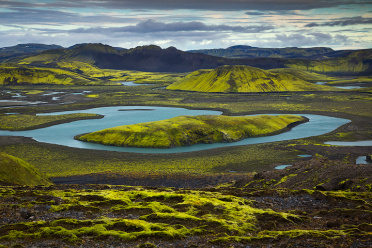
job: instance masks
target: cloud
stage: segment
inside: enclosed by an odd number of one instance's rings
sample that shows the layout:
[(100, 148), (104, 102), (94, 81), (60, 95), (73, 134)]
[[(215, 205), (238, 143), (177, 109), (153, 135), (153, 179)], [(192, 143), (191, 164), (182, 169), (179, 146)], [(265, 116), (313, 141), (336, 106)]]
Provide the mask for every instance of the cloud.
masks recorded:
[(269, 25), (247, 26), (216, 25), (207, 25), (203, 23), (198, 21), (186, 22), (180, 22), (166, 23), (153, 20), (149, 19), (141, 22), (135, 25), (120, 27), (103, 28), (99, 27), (93, 28), (81, 28), (72, 30), (69, 32), (78, 33), (107, 33), (105, 34), (114, 33), (148, 33), (171, 32), (181, 32), (200, 31), (211, 32), (209, 31), (220, 32), (227, 32), (250, 33), (258, 33), (273, 29), (275, 28)]
[(330, 26), (347, 26), (351, 25), (368, 24), (372, 24), (372, 18), (365, 18), (361, 16), (355, 16), (357, 17), (343, 18), (336, 19), (334, 20), (329, 22), (319, 23), (313, 22), (309, 23), (304, 27), (311, 27)]
[(319, 8), (323, 8), (336, 7), (344, 5), (365, 4), (371, 4), (371, 0), (320, 0), (316, 1), (312, 0), (246, 0), (228, 0), (230, 1), (222, 0), (150, 0), (82, 0), (78, 1), (74, 0), (68, 0), (60, 1), (54, 0), (47, 3), (39, 3), (23, 1), (5, 1), (0, 1), (0, 7), (30, 7), (69, 8), (96, 8), (129, 9), (167, 10), (183, 9), (202, 10), (211, 10), (226, 11), (249, 10), (269, 11), (280, 10), (307, 10)]
[(310, 46), (314, 47), (315, 46), (320, 46), (327, 45), (325, 46), (336, 45), (346, 45), (351, 43), (348, 37), (343, 35), (331, 35), (327, 33), (315, 32), (317, 33), (299, 34), (300, 33), (288, 35), (284, 34), (280, 34), (276, 35), (276, 40), (277, 46), (293, 46), (297, 47)]

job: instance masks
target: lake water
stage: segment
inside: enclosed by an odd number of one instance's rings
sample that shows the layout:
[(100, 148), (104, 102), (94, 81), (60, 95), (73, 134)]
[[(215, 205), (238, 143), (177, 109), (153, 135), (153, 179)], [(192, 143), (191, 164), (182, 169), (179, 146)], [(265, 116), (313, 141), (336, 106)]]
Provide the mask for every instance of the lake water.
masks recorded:
[(365, 156), (359, 156), (356, 160), (356, 164), (369, 164), (371, 163), (367, 161), (367, 157)]
[(365, 141), (360, 141), (350, 142), (334, 141), (326, 142), (324, 143), (330, 145), (343, 146), (372, 146), (372, 140), (369, 140)]
[(292, 166), (293, 165), (280, 165), (278, 166), (277, 166), (273, 169), (279, 169), (277, 170), (282, 169)]
[(138, 148), (107, 146), (79, 141), (73, 139), (75, 135), (97, 131), (107, 128), (123, 125), (133, 124), (167, 119), (182, 115), (220, 115), (221, 111), (203, 110), (190, 110), (181, 108), (163, 107), (139, 106), (118, 106), (116, 107), (107, 107), (84, 110), (59, 112), (50, 114), (90, 113), (100, 114), (106, 116), (101, 119), (85, 120), (77, 121), (29, 131), (0, 131), (0, 135), (4, 136), (6, 135), (30, 137), (40, 142), (55, 144), (78, 148), (141, 153), (174, 153), (189, 152), (229, 146), (247, 145), (296, 139), (321, 135), (332, 131), (351, 121), (350, 120), (326, 116), (305, 114), (297, 114), (308, 117), (311, 121), (297, 126), (288, 132), (276, 135), (263, 137), (249, 138), (237, 142), (229, 143), (199, 144), (189, 146), (164, 149)]
[(137, 86), (146, 85), (150, 85), (152, 84), (139, 83), (135, 83), (132, 81), (129, 81), (125, 82), (117, 82), (125, 86)]

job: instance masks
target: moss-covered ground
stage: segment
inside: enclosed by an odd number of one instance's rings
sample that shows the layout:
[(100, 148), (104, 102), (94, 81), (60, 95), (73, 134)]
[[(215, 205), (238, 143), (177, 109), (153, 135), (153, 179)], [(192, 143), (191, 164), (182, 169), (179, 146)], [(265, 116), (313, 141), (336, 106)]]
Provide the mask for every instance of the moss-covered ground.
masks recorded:
[(306, 247), (318, 244), (327, 247), (349, 247), (353, 245), (360, 247), (368, 247), (371, 243), (372, 197), (370, 192), (347, 192), (307, 190), (271, 189), (226, 186), (201, 190), (194, 190), (167, 188), (154, 188), (100, 185), (62, 185), (45, 187), (0, 187), (0, 194), (0, 244), (11, 247), (15, 245), (26, 247), (38, 246), (61, 247), (101, 246), (110, 247), (244, 247), (260, 247), (270, 245), (274, 247)]
[(178, 146), (184, 146), (202, 143), (233, 142), (252, 137), (266, 136), (286, 131), (291, 127), (307, 121), (304, 117), (293, 115), (281, 115), (273, 116), (265, 115), (238, 117), (203, 115), (201, 116), (180, 116), (165, 120), (115, 127), (82, 135), (77, 137), (78, 140), (108, 145), (136, 147), (167, 148)]

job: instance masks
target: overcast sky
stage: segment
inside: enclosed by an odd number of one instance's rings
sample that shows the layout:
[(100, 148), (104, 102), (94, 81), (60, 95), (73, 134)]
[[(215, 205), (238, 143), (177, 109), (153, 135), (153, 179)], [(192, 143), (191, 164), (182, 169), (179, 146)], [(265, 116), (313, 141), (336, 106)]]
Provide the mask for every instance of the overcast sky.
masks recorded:
[(57, 44), (66, 47), (79, 43), (102, 43), (119, 47), (130, 48), (142, 45), (156, 44), (164, 48), (174, 46), (182, 50), (213, 48), (224, 48), (234, 45), (247, 45), (261, 47), (308, 47), (323, 46), (335, 49), (349, 49), (372, 48), (372, 0), (214, 0), (13, 0), (0, 0), (0, 47), (12, 46), (21, 43), (32, 43)]

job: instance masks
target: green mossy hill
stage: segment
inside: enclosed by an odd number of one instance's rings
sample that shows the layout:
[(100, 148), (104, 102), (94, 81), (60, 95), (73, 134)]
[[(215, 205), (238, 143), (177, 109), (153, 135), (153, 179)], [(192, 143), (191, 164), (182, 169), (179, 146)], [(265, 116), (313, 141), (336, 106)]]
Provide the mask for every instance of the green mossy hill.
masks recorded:
[(204, 115), (200, 116), (181, 116), (165, 120), (115, 127), (75, 137), (79, 140), (103, 144), (107, 145), (137, 147), (166, 148), (191, 145), (201, 143), (233, 142), (250, 137), (264, 136), (284, 131), (294, 125), (307, 121), (304, 117), (292, 115), (284, 115), (274, 116), (266, 115), (239, 117)]
[(86, 84), (90, 82), (90, 80), (85, 78), (80, 75), (76, 73), (60, 69), (48, 68), (41, 68), (19, 65), (9, 65), (5, 64), (0, 66), (0, 85), (18, 85), (41, 84), (58, 84), (62, 85), (81, 84)]
[(174, 90), (181, 90), (205, 92), (266, 92), (289, 91), (315, 91), (331, 89), (327, 87), (320, 87), (308, 82), (288, 73), (281, 72), (275, 73), (257, 68), (248, 66), (238, 65), (240, 66), (222, 66), (212, 70), (199, 70), (191, 73), (183, 79), (167, 87), (167, 89)]
[(44, 185), (51, 185), (52, 183), (46, 178), (35, 168), (33, 166), (22, 160), (13, 156), (0, 152), (0, 185), (25, 185), (29, 186)]

